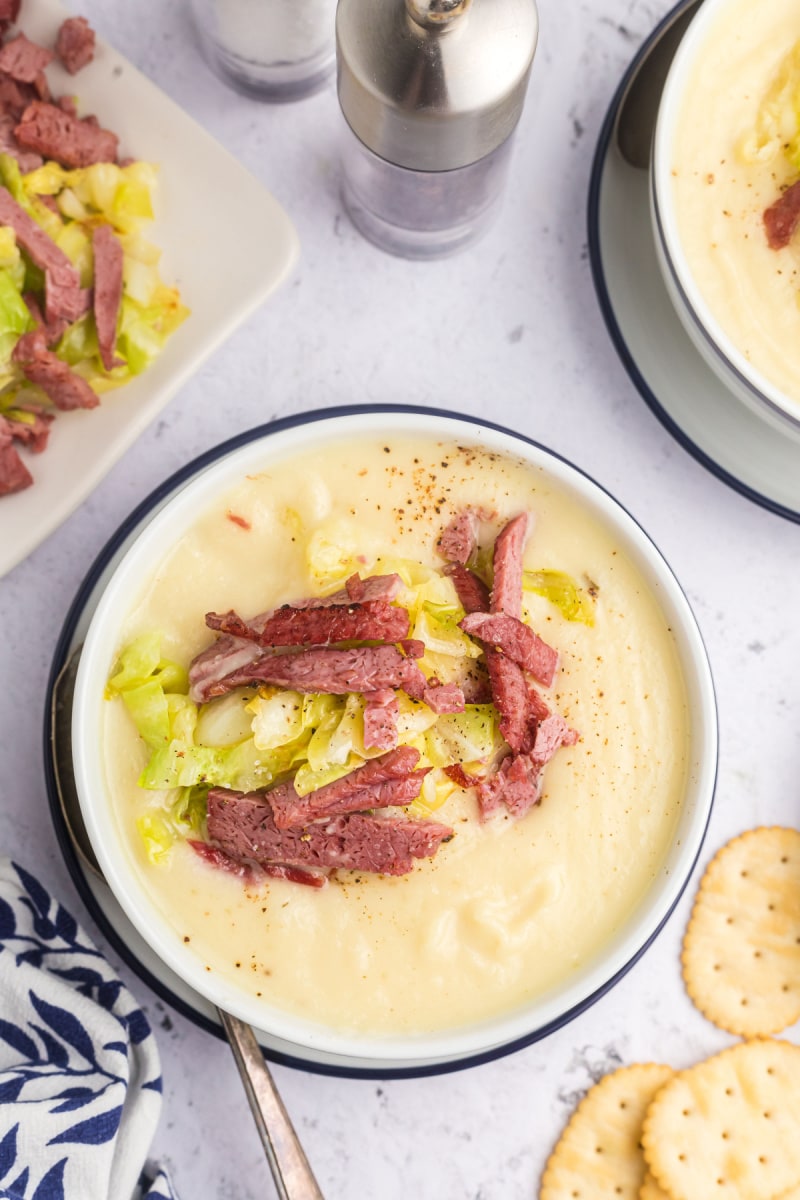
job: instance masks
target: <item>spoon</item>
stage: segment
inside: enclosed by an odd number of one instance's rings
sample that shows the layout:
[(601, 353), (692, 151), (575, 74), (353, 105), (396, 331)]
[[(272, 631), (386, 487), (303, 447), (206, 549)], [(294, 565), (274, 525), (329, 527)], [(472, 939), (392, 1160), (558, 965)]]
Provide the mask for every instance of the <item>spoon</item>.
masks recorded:
[(649, 166), (653, 133), (663, 87), (673, 58), (684, 35), (703, 0), (685, 0), (684, 4), (668, 16), (634, 68), (619, 106), (615, 133), (618, 147), (624, 159), (633, 167), (645, 169)]
[[(219, 1018), (232, 1050), (272, 1174), (279, 1200), (324, 1200), (296, 1133), (275, 1084), (253, 1030), (249, 1025), (219, 1008)], [(104, 879), (85, 826), (74, 778), (71, 733), (72, 701), (81, 647), (77, 647), (64, 665), (54, 685), (51, 706), (51, 748), (54, 777), (62, 814), (72, 843), (83, 865), (100, 879)]]

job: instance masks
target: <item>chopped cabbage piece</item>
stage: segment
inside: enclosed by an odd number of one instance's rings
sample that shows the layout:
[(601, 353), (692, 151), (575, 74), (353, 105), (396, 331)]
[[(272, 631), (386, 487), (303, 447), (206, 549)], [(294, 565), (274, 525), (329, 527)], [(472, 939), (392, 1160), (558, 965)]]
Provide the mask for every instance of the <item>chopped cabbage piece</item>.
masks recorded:
[(423, 641), (426, 646), (426, 659), (430, 653), (452, 657), (478, 658), (482, 653), (482, 647), (458, 628), (458, 623), (465, 615), (463, 608), (456, 605), (435, 604), (431, 602), (423, 602), (413, 627), (412, 636)]
[(216, 747), (227, 747), (237, 745), (251, 737), (253, 733), (253, 719), (248, 708), (253, 700), (252, 692), (244, 692), (237, 690), (201, 706), (195, 730), (195, 738), (198, 743)]
[(743, 135), (738, 146), (738, 151), (744, 161), (768, 163), (782, 153), (795, 170), (800, 170), (800, 41), (797, 41), (781, 62), (770, 86), (759, 105), (754, 126)]
[(148, 858), (152, 864), (157, 865), (169, 860), (171, 849), (176, 839), (176, 834), (166, 814), (160, 810), (155, 809), (147, 812), (138, 817), (136, 821), (136, 827), (144, 843)]
[(496, 728), (496, 710), (492, 704), (477, 705), (467, 705), (464, 712), (442, 714), (426, 735), (427, 758), (434, 767), (441, 767), (477, 760), (484, 761), (494, 752)]
[(126, 689), (122, 693), (122, 698), (136, 726), (138, 732), (148, 746), (155, 750), (159, 749), (170, 741), (170, 715), (166, 697), (162, 686), (154, 678), (138, 686)]
[(355, 755), (350, 755), (346, 762), (327, 766), (315, 771), (308, 762), (302, 763), (294, 776), (293, 783), (298, 796), (303, 796), (343, 777), (364, 764), (364, 760)]
[(438, 717), (435, 712), (421, 701), (414, 700), (407, 696), (405, 692), (399, 691), (397, 695), (399, 706), (399, 713), (397, 721), (398, 741), (402, 745), (416, 744), (416, 740), (436, 723)]
[(306, 550), (306, 557), (308, 568), (315, 585), (324, 591), (332, 591), (343, 585), (346, 579), (356, 571), (363, 572), (364, 564), (359, 548), (359, 535), (354, 523), (337, 520), (318, 527), (309, 540)]
[(119, 693), (147, 682), (151, 677), (155, 677), (165, 691), (187, 693), (188, 689), (188, 673), (182, 666), (161, 657), (162, 634), (156, 631), (142, 634), (124, 648), (107, 685), (107, 691), (111, 694)]
[(408, 806), (408, 812), (412, 816), (425, 818), (442, 806), (457, 789), (457, 785), (440, 770), (433, 770), (428, 773), (423, 780), (419, 796)]
[(258, 696), (249, 706), (250, 711), (254, 713), (252, 720), (252, 732), (255, 743), (259, 750), (269, 750), (295, 740), (302, 734), (305, 726), (303, 696), (296, 691), (276, 691), (268, 697)]
[(0, 270), (0, 362), (9, 362), (14, 347), (20, 335), (34, 327), (34, 322), (10, 270), (4, 268)]
[(533, 592), (545, 598), (559, 610), (566, 620), (573, 622), (580, 622), (589, 626), (594, 626), (594, 604), (588, 592), (580, 587), (572, 577), (565, 573), (553, 570), (523, 571), (523, 590)]

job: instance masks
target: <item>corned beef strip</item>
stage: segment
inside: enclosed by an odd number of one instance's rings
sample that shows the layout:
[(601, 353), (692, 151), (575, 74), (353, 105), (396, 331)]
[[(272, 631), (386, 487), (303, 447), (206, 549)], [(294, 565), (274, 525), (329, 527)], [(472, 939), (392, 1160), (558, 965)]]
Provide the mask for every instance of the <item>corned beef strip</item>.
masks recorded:
[(58, 283), (47, 272), (45, 286), (45, 313), (48, 326), (54, 326), (59, 320), (64, 319), (68, 325), (81, 318), (89, 309), (91, 301), (91, 295), (90, 290)]
[(529, 729), (529, 705), (528, 690), (522, 669), (510, 658), (487, 648), (486, 657), (493, 699), (500, 717), (499, 724), (500, 732), (513, 751), (517, 752), (526, 748), (532, 739)]
[(316, 821), (350, 813), (390, 807), (406, 807), (419, 797), (424, 777), (429, 772), (426, 768), (401, 777), (393, 778), (347, 792), (336, 799), (323, 801), (314, 792), (300, 798), (290, 782), (279, 785), (266, 794), (272, 808), (276, 826), (281, 829), (305, 827)]
[(501, 651), (530, 673), (542, 684), (549, 687), (553, 681), (558, 662), (558, 653), (540, 638), (531, 628), (515, 617), (507, 616), (503, 613), (470, 613), (460, 623), (460, 628), (470, 635)]
[(487, 818), (503, 804), (513, 815), (520, 817), (530, 810), (540, 799), (542, 766), (524, 754), (511, 754), (504, 759), (498, 770), (491, 778), (480, 783), (478, 789), (478, 794), (482, 817)]
[[(487, 646), (485, 653), (492, 699), (500, 715), (500, 731), (514, 751), (522, 749), (528, 736), (528, 698), (527, 687), (522, 670), (515, 662)], [(452, 563), (445, 571), (453, 580), (460, 603), (468, 615), (486, 611), (490, 601), (488, 590), (480, 579), (465, 567)]]
[(508, 755), (493, 776), (479, 784), (479, 800), (483, 818), (487, 817), (502, 804), (515, 816), (522, 816), (540, 800), (542, 787), (543, 768), (562, 745), (574, 745), (578, 740), (579, 734), (571, 728), (561, 715), (553, 714), (546, 717), (538, 726), (532, 748), (526, 753)]
[[(36, 90), (32, 85), (20, 84), (9, 76), (0, 74), (0, 113), (9, 118), (13, 118), (12, 126), (16, 125), (25, 109), (37, 96)], [(14, 138), (14, 144), (16, 151), (9, 151), (17, 158), (21, 152)], [(29, 158), (35, 158), (40, 166), (43, 160), (40, 155), (30, 155)]]
[(267, 683), (307, 693), (345, 694), (349, 692), (373, 692), (388, 688), (403, 688), (412, 698), (421, 699), (427, 682), (415, 661), (400, 654), (394, 646), (343, 649), (316, 648), (288, 654), (272, 654), (263, 652), (252, 664), (234, 672), (205, 689), (207, 697), (223, 695), (239, 686)]
[(53, 59), (53, 52), (28, 40), (24, 34), (20, 33), (0, 48), (0, 71), (21, 83), (34, 83)]
[[(196, 703), (205, 703), (216, 694), (212, 689), (223, 680), (245, 669), (247, 665), (260, 658), (263, 652), (256, 644), (250, 641), (229, 636), (220, 638), (194, 658), (189, 668), (190, 698)], [(231, 686), (224, 691), (233, 690)]]
[(493, 613), (504, 613), (518, 618), (521, 614), (522, 592), (522, 553), (528, 534), (530, 522), (529, 513), (523, 512), (507, 523), (495, 540), (493, 559), (494, 574), (490, 608)]
[(789, 244), (800, 221), (800, 179), (784, 191), (762, 214), (769, 247), (774, 250), (780, 250)]
[[(356, 572), (346, 580), (345, 590), (347, 597), (350, 601), (363, 603), (371, 601), (383, 600), (388, 602), (395, 599), (403, 589), (402, 579), (395, 573), (384, 575), (370, 576), (363, 579)], [(329, 601), (334, 598), (328, 597)]]
[(12, 423), (0, 416), (0, 496), (7, 495), (23, 490), (33, 483), (32, 477), (13, 444), (13, 432), (11, 427)]
[(460, 686), (454, 682), (443, 683), (434, 678), (430, 678), (423, 692), (423, 700), (433, 711), (439, 714), (444, 713), (454, 713), (463, 712), (465, 707), (465, 700), (463, 692)]
[(72, 322), (87, 311), (89, 303), (88, 292), (80, 287), (80, 278), (77, 270), (66, 255), (44, 231), (14, 199), (5, 188), (0, 187), (0, 224), (10, 226), (14, 230), (17, 240), (37, 267), (45, 272), (46, 317), (48, 322), (64, 316)]
[(423, 657), (425, 653), (425, 645), (423, 641), (419, 639), (409, 638), (400, 640), (399, 644), (404, 654), (408, 657), (414, 659), (418, 659)]
[(488, 611), (490, 603), (489, 590), (480, 578), (461, 564), (451, 563), (445, 569), (445, 574), (451, 578), (455, 587), (459, 602), (467, 614), (474, 612)]
[(44, 335), (40, 328), (21, 336), (13, 350), (12, 359), (20, 365), (27, 379), (41, 388), (58, 409), (65, 410), (96, 407), (99, 403), (99, 398), (87, 382), (47, 348)]
[(68, 72), (73, 75), (93, 60), (95, 47), (95, 34), (85, 17), (72, 17), (63, 21), (59, 29), (55, 47), (56, 53)]
[(564, 717), (559, 714), (553, 713), (539, 723), (533, 747), (531, 751), (531, 758), (541, 765), (545, 765), (562, 745), (574, 745), (579, 739), (579, 733), (570, 727)]
[(390, 688), (364, 695), (365, 707), (363, 715), (364, 732), (363, 734), (364, 744), (367, 749), (378, 749), (389, 750), (397, 746), (398, 734), (397, 723), (399, 715), (399, 702), (394, 692)]
[(528, 686), (528, 700), (529, 716), (531, 720), (538, 723), (543, 721), (550, 716), (550, 711), (549, 707), (544, 699), (535, 687), (529, 683)]
[(345, 587), (325, 597), (309, 597), (293, 602), (292, 608), (316, 608), (331, 605), (345, 605), (353, 602), (392, 601), (403, 591), (403, 584), (400, 576), (396, 574), (369, 576), (363, 579), (357, 572), (347, 579)]
[(325, 886), (327, 879), (327, 874), (276, 864), (259, 864), (243, 862), (232, 857), (221, 849), (206, 842), (189, 838), (189, 845), (202, 860), (212, 866), (242, 878), (246, 884), (253, 886), (259, 884), (262, 874), (317, 888)]
[(468, 508), (454, 517), (437, 540), (437, 548), (440, 554), (449, 561), (464, 566), (476, 547), (478, 523), (475, 513)]
[[(65, 94), (57, 98), (55, 103), (66, 112), (73, 117), (77, 117), (77, 104), (74, 96)], [(124, 165), (121, 161), (120, 166)]]
[(413, 858), (433, 857), (441, 843), (453, 837), (453, 830), (434, 822), (409, 820), (399, 817), (376, 817), (360, 813), (330, 818), (299, 829), (279, 830), (274, 821), (270, 805), (263, 793), (244, 794), (212, 788), (208, 794), (208, 837), (234, 859), (302, 868), (338, 868), (393, 875), (407, 874), (413, 867)]
[[(14, 131), (17, 122), (14, 116), (4, 113), (0, 118), (0, 153), (5, 153), (16, 159), (21, 173), (25, 174), (36, 169), (42, 165), (43, 160), (39, 154), (23, 151), (17, 142)], [(0, 105), (3, 99), (0, 95)]]
[(24, 292), (23, 297), (24, 302), (36, 324), (43, 332), (46, 345), (49, 347), (58, 342), (70, 323), (62, 316), (51, 322), (47, 321), (42, 313), (35, 295), (30, 292)]
[[(267, 794), (274, 813), (276, 825), (281, 828), (307, 824), (314, 820), (358, 809), (343, 807), (353, 795), (384, 785), (388, 781), (395, 781), (411, 777), (419, 759), (419, 750), (405, 745), (371, 760), (348, 774), (303, 797), (298, 797), (291, 782), (278, 785)], [(360, 807), (379, 807), (375, 803)]]
[(354, 603), (321, 607), (299, 608), (287, 605), (247, 623), (233, 611), (223, 615), (206, 613), (206, 624), (211, 628), (240, 637), (253, 639), (261, 645), (274, 647), (308, 645), (320, 646), (335, 642), (355, 640), (376, 640), (388, 642), (400, 642), (409, 632), (409, 619), (407, 610), (391, 605), (384, 601), (374, 601), (362, 604)]
[(98, 162), (116, 162), (118, 148), (118, 137), (111, 132), (103, 129), (91, 118), (77, 119), (57, 105), (35, 100), (24, 111), (15, 132), (18, 141), (24, 148), (36, 151), (46, 158), (53, 159), (66, 167), (85, 167)]
[(492, 702), (493, 698), (487, 669), (484, 663), (471, 660), (467, 673), (460, 679), (460, 685), (464, 698), (465, 704), (482, 704)]
[(21, 4), (21, 0), (0, 0), (0, 22), (11, 24), (17, 21)]
[(95, 225), (92, 231), (92, 244), (94, 263), (93, 307), (100, 355), (104, 367), (108, 372), (123, 362), (115, 354), (117, 336), (117, 323), (122, 299), (123, 279), (123, 249), (116, 235), (108, 224)]
[(12, 438), (28, 448), (34, 453), (41, 453), (46, 448), (49, 437), (50, 425), (54, 418), (54, 414), (45, 410), (41, 405), (25, 404), (17, 406), (19, 410), (28, 414), (28, 420), (23, 420), (6, 417), (11, 431)]
[(465, 771), (462, 764), (458, 763), (443, 768), (445, 774), (462, 789), (466, 789), (477, 786), (481, 781), (481, 777), (471, 775)]

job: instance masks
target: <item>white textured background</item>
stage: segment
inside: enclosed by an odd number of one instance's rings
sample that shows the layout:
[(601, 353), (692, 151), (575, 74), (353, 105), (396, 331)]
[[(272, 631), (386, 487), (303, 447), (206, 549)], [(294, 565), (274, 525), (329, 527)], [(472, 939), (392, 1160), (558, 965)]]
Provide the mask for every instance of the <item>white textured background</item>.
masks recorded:
[[(604, 112), (624, 66), (667, 5), (629, 0), (540, 0), (541, 39), (501, 222), (478, 247), (453, 260), (417, 266), (386, 257), (358, 238), (343, 212), (337, 194), (336, 142), (339, 125), (334, 88), (293, 106), (271, 107), (240, 98), (211, 76), (197, 54), (186, 4), (156, 0), (85, 0), (82, 7), (100, 32), (241, 159), (283, 203), (298, 226), (303, 254), (291, 280), (216, 354), (71, 518), (0, 584), (0, 795), (4, 847), (51, 886), (94, 931), (71, 885), (47, 817), (41, 756), (41, 722), (47, 673), (61, 622), (89, 563), (122, 519), (162, 479), (197, 453), (252, 425), (311, 407), (365, 401), (425, 403), (498, 420), (542, 441), (590, 472), (635, 514), (660, 547), (689, 594), (708, 646), (720, 701), (721, 763), (717, 800), (703, 861), (729, 836), (758, 823), (798, 823), (800, 763), (800, 529), (752, 505), (708, 474), (669, 437), (634, 391), (609, 342), (594, 296), (586, 252), (585, 205), (592, 151)], [(681, 986), (677, 953), (690, 901), (688, 894), (653, 948), (609, 995), (559, 1033), (515, 1056), (463, 1073), (416, 1081), (345, 1082), (276, 1067), (275, 1073), (328, 1200), (421, 1197), (439, 1200), (521, 1200), (534, 1195), (548, 1151), (576, 1099), (592, 1080), (617, 1063), (658, 1058), (683, 1066), (731, 1041), (695, 1012)], [(159, 1031), (165, 1081), (165, 1105), (154, 1154), (169, 1164), (183, 1200), (249, 1200), (274, 1195), (227, 1048), (167, 1008), (124, 967), (121, 974), (141, 999)]]

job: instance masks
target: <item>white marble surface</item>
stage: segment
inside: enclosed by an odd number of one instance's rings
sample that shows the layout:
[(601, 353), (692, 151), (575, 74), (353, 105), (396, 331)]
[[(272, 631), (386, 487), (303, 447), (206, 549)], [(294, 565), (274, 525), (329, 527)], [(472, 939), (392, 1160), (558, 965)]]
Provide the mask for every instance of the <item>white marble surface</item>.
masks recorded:
[[(197, 55), (185, 3), (84, 0), (82, 8), (101, 32), (229, 148), (270, 188), (294, 216), (303, 255), (291, 281), (217, 353), (72, 517), (0, 584), (0, 680), (3, 848), (36, 872), (94, 929), (72, 886), (49, 825), (43, 784), (41, 722), (47, 673), (61, 622), (90, 561), (132, 507), (177, 466), (236, 431), (305, 408), (361, 401), (411, 401), (498, 419), (550, 445), (593, 474), (637, 516), (664, 552), (689, 594), (708, 646), (719, 695), (721, 756), (718, 794), (703, 860), (729, 836), (758, 823), (797, 823), (800, 771), (798, 586), (800, 582), (800, 529), (739, 497), (703, 469), (672, 440), (639, 398), (609, 343), (592, 290), (586, 252), (585, 200), (593, 146), (604, 111), (626, 61), (667, 5), (639, 0), (540, 0), (542, 36), (502, 221), (479, 247), (451, 261), (417, 266), (384, 256), (358, 238), (338, 203), (335, 149), (339, 119), (333, 88), (291, 107), (269, 107), (241, 98), (211, 77)], [(731, 1041), (695, 1012), (681, 985), (677, 953), (691, 897), (688, 893), (654, 947), (612, 992), (562, 1031), (520, 1053), (463, 1073), (412, 1081), (341, 1081), (277, 1067), (274, 1071), (326, 1196), (397, 1200), (410, 1194), (440, 1200), (522, 1200), (535, 1194), (545, 1158), (577, 1096), (608, 1067), (645, 1058), (685, 1065)], [(164, 1111), (153, 1154), (168, 1163), (184, 1200), (247, 1200), (274, 1195), (228, 1050), (165, 1006), (129, 970), (121, 969), (159, 1031), (165, 1082)]]

